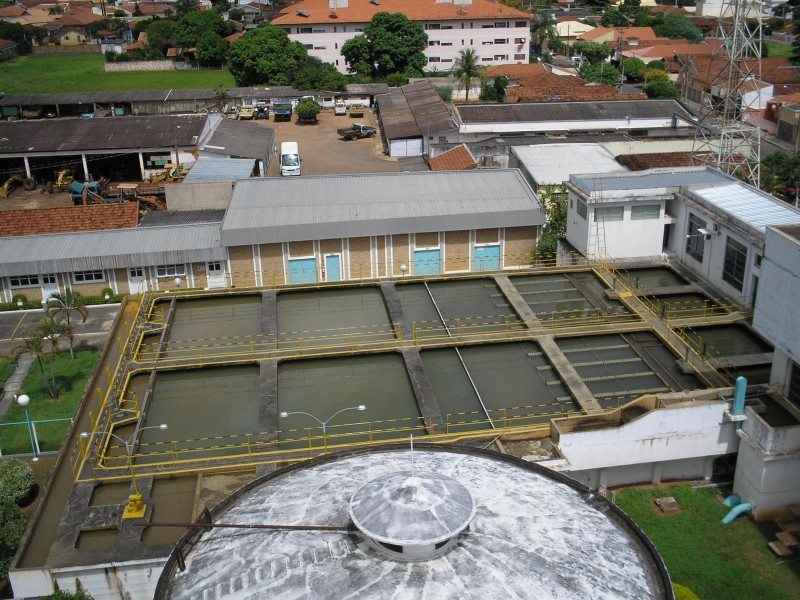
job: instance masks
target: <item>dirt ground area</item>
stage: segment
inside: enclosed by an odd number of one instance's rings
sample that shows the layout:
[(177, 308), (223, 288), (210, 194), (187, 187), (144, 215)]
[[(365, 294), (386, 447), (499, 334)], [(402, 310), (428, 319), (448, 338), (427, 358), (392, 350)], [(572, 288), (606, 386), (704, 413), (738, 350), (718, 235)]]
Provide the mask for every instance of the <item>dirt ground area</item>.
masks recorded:
[[(335, 116), (332, 110), (323, 111), (319, 114), (317, 124), (298, 124), (296, 115), (291, 122), (258, 121), (253, 122), (254, 126), (273, 125), (275, 132), (275, 148), (278, 153), (282, 142), (291, 141), (298, 142), (302, 161), (302, 175), (323, 175), (392, 172), (400, 172), (398, 161), (384, 155), (380, 134), (374, 138), (349, 141), (342, 140), (335, 131), (339, 128), (348, 127), (357, 122), (378, 127), (372, 110), (367, 109), (363, 118), (354, 119), (347, 116)], [(278, 159), (273, 159), (268, 169), (268, 176), (279, 176)]]
[(15, 210), (23, 210), (74, 206), (69, 193), (65, 192), (59, 192), (51, 194), (44, 192), (40, 188), (30, 191), (25, 190), (20, 186), (12, 190), (8, 198), (0, 199), (0, 211)]

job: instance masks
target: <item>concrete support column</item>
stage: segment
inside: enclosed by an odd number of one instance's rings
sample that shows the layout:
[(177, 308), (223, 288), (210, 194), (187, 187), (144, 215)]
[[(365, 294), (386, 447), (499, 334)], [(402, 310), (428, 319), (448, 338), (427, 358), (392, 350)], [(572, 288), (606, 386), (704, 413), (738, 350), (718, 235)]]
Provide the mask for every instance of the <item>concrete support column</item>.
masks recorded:
[(652, 484), (657, 485), (661, 483), (661, 477), (662, 463), (654, 463), (652, 467), (652, 471), (651, 482)]
[(138, 157), (141, 175), (142, 180), (144, 181), (146, 179), (145, 174), (145, 167), (142, 152), (138, 152)]
[(87, 161), (86, 156), (85, 154), (81, 154), (81, 158), (84, 172), (84, 180), (88, 182), (89, 180), (90, 182), (90, 174)]
[(32, 177), (30, 167), (29, 161), (27, 157), (23, 157), (24, 165), (25, 170), (27, 179)]

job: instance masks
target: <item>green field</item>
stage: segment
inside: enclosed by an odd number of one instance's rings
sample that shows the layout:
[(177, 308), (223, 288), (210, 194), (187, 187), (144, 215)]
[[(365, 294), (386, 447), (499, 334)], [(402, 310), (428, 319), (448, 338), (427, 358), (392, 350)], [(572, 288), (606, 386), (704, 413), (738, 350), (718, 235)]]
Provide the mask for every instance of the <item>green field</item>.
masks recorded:
[(775, 42), (769, 41), (765, 41), (768, 51), (768, 57), (773, 58), (787, 58), (791, 56), (793, 52), (793, 45), (786, 43)]
[[(780, 561), (768, 550), (767, 543), (773, 540), (777, 528), (774, 523), (755, 524), (748, 515), (741, 516), (728, 526), (720, 522), (730, 509), (724, 506), (719, 491), (715, 489), (693, 489), (688, 484), (644, 489), (632, 488), (617, 492), (616, 502), (648, 535), (662, 557), (673, 581), (689, 588), (702, 600), (733, 598), (740, 600), (786, 600), (798, 598), (800, 587), (800, 564), (796, 561)], [(674, 496), (681, 509), (674, 514), (663, 514), (654, 504), (653, 499), (665, 496)]]
[(103, 67), (105, 60), (101, 54), (42, 54), (25, 56), (3, 63), (0, 69), (0, 89), (7, 94), (32, 94), (115, 91), (133, 91), (167, 89), (212, 89), (220, 85), (230, 88), (236, 86), (232, 76), (228, 70), (191, 70), (125, 73), (105, 73)]

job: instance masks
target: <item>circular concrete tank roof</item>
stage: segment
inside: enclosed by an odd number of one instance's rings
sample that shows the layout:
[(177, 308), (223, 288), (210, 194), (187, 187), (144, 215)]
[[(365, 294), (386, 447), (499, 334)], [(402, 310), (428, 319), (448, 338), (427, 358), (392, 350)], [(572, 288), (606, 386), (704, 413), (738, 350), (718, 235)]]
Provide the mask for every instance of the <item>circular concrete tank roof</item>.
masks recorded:
[(451, 538), (465, 529), (474, 516), (475, 505), (469, 490), (456, 480), (441, 473), (425, 472), (399, 471), (377, 477), (357, 490), (350, 501), (350, 515), (355, 525), (361, 532), (378, 541), (399, 545), (417, 545), (434, 544)]
[(453, 446), (418, 445), (414, 452), (415, 471), (444, 474), (462, 484), (475, 500), (475, 517), (448, 553), (420, 562), (383, 559), (366, 536), (352, 528), (349, 510), (351, 498), (368, 482), (409, 468), (408, 446), (356, 449), (320, 457), (270, 473), (232, 494), (212, 512), (214, 522), (244, 525), (311, 525), (341, 527), (341, 530), (251, 529), (195, 529), (175, 548), (161, 575), (155, 599), (190, 600), (207, 597), (252, 600), (264, 598), (365, 599), (403, 598), (558, 599), (588, 598), (613, 600), (672, 599), (670, 579), (653, 545), (621, 510), (584, 486), (544, 467), (490, 451)]

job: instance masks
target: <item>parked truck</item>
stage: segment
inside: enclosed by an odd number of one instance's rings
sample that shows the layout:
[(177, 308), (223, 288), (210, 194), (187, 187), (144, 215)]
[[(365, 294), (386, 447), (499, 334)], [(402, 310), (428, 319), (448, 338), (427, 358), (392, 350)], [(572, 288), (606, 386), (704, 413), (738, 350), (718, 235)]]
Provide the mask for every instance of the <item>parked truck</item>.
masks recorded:
[(349, 116), (352, 118), (363, 118), (365, 109), (363, 104), (357, 103), (349, 105)]
[(344, 140), (349, 141), (357, 139), (373, 137), (377, 134), (376, 128), (362, 124), (352, 124), (352, 127), (337, 129), (337, 132)]
[(293, 113), (292, 102), (288, 100), (275, 100), (273, 103), (273, 117), (275, 121), (290, 121)]

